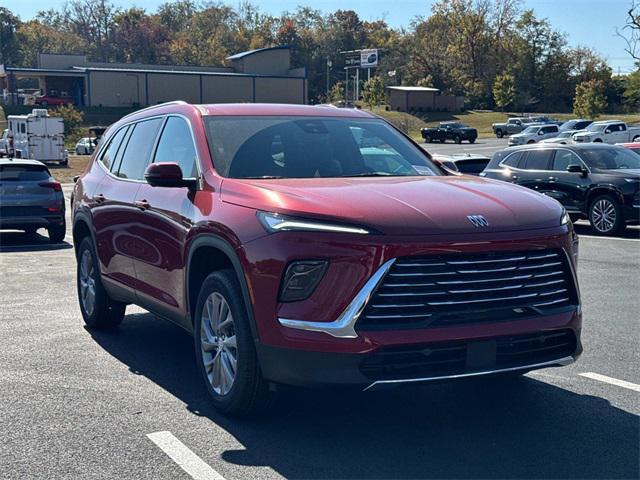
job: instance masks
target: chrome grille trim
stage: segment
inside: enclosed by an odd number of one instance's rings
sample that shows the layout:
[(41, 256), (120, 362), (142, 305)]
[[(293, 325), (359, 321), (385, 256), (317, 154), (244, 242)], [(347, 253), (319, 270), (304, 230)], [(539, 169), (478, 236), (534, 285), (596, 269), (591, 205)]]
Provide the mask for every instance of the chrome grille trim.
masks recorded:
[[(358, 324), (361, 329), (371, 328), (378, 329), (408, 328), (420, 326), (424, 328), (457, 324), (512, 320), (542, 314), (541, 309), (578, 306), (578, 292), (569, 257), (559, 249), (542, 251), (443, 254), (428, 258), (398, 258), (373, 295), (370, 304), (364, 309)], [(501, 317), (497, 318), (493, 312), (498, 312)]]

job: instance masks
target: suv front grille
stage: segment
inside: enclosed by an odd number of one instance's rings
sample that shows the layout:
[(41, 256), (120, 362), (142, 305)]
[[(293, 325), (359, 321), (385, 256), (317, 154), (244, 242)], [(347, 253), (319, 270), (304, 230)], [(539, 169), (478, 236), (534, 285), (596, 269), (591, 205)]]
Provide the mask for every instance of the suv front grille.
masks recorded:
[(360, 365), (360, 370), (369, 380), (382, 380), (437, 377), (491, 370), (498, 370), (532, 365), (557, 360), (575, 354), (577, 347), (576, 337), (572, 330), (567, 329), (504, 337), (487, 340), (475, 340), (434, 343), (381, 349), (367, 356)]
[(577, 296), (573, 279), (566, 257), (560, 250), (542, 250), (525, 252), (505, 252), (447, 255), (427, 257), (405, 257), (397, 259), (372, 297), (356, 325), (361, 330), (440, 327), (450, 325), (516, 320), (546, 313), (550, 310), (570, 307), (577, 304)]

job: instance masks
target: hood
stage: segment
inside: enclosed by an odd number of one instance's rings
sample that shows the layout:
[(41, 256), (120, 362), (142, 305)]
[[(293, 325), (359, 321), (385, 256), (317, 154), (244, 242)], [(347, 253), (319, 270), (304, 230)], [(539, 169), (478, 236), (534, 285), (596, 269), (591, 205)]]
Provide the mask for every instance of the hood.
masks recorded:
[[(499, 181), (470, 176), (414, 177), (333, 178), (252, 180), (224, 179), (221, 188), (222, 201), (260, 210), (307, 218), (312, 218), (368, 227), (389, 235), (417, 235), (451, 233), (480, 233), (556, 227), (560, 224), (562, 208), (558, 202), (528, 189)], [(490, 223), (487, 227), (475, 227), (466, 216), (481, 215)]]
[(607, 175), (618, 178), (636, 178), (640, 179), (640, 169), (609, 169), (611, 170), (603, 169), (598, 169), (594, 168), (593, 171), (603, 175)]

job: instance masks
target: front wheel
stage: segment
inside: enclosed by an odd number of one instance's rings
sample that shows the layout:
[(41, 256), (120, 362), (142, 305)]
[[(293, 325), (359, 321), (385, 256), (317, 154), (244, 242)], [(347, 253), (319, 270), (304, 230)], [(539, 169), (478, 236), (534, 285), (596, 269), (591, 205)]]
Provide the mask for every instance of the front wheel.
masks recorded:
[(589, 210), (589, 218), (592, 229), (597, 235), (608, 235), (621, 233), (625, 229), (626, 225), (620, 204), (613, 196), (607, 195), (602, 195), (595, 198), (591, 204)]
[(108, 329), (113, 328), (122, 322), (125, 312), (126, 304), (111, 299), (101, 283), (97, 258), (91, 238), (86, 236), (81, 242), (78, 249), (77, 266), (77, 290), (81, 313), (87, 327), (94, 329)]
[(267, 383), (262, 376), (259, 365), (247, 312), (244, 303), (238, 280), (233, 270), (222, 270), (210, 274), (204, 281), (201, 287), (195, 312), (194, 337), (197, 363), (212, 402), (221, 412), (233, 416), (245, 416), (263, 411), (272, 403), (274, 393), (270, 392)]
[(460, 144), (462, 140), (460, 136), (458, 135), (457, 134), (454, 138), (454, 140), (456, 144)]
[(475, 143), (476, 139), (475, 138), (471, 138), (470, 140), (469, 138), (469, 143), (471, 144)]
[(496, 137), (499, 138), (503, 138), (504, 134), (501, 130), (498, 130), (494, 133), (496, 133)]
[(433, 141), (431, 137), (427, 135), (428, 136), (424, 136), (424, 139), (425, 143), (432, 143), (432, 141)]

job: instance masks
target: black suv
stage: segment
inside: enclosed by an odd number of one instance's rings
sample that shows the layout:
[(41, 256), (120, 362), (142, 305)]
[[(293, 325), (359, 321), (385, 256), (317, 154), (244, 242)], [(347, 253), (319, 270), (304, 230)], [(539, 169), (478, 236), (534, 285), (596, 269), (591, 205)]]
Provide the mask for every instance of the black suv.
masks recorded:
[(443, 144), (447, 139), (452, 140), (459, 145), (464, 140), (474, 143), (478, 136), (477, 130), (465, 124), (457, 122), (441, 122), (438, 127), (428, 127), (421, 129), (421, 134), (426, 143), (430, 143), (434, 141), (439, 141)]
[(496, 152), (487, 167), (480, 175), (486, 177), (506, 181), (527, 187), (556, 199), (562, 204), (573, 219), (587, 218), (596, 234), (604, 235), (620, 233), (629, 223), (640, 223), (640, 156), (622, 147), (603, 144), (588, 143), (579, 145), (540, 144), (509, 148)]

